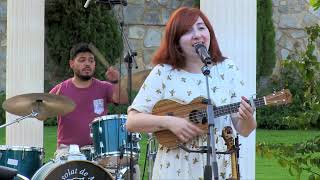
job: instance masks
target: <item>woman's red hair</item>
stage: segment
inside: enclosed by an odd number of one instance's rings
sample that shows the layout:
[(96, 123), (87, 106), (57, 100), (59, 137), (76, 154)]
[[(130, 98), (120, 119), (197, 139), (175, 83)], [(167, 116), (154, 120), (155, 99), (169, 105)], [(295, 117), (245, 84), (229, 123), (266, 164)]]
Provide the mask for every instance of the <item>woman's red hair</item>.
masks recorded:
[(193, 25), (200, 16), (204, 22), (210, 33), (210, 41), (209, 52), (212, 58), (212, 62), (216, 63), (225, 59), (222, 55), (220, 50), (212, 27), (207, 17), (197, 8), (192, 8), (182, 7), (174, 11), (167, 23), (165, 30), (165, 35), (162, 41), (160, 46), (156, 52), (152, 59), (152, 64), (156, 65), (159, 64), (169, 64), (173, 66), (173, 68), (178, 69), (184, 68), (186, 64), (183, 52), (179, 44), (180, 37), (188, 31)]

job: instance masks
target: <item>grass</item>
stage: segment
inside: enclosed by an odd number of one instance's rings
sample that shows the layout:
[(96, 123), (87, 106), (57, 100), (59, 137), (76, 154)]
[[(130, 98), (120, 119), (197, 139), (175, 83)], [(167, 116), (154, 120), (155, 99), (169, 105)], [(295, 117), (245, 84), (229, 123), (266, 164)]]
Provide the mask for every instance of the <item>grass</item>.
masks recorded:
[[(261, 142), (272, 143), (285, 143), (290, 144), (302, 142), (308, 139), (310, 139), (318, 135), (320, 135), (320, 131), (311, 131), (289, 130), (284, 130), (280, 131), (272, 130), (266, 130), (258, 129), (256, 135), (257, 143)], [(295, 179), (295, 177), (290, 176), (288, 170), (283, 168), (278, 164), (276, 159), (272, 159), (262, 158), (260, 156), (256, 156), (256, 180), (280, 180)], [(55, 151), (56, 145), (56, 127), (45, 127), (44, 132), (45, 137), (44, 140), (45, 158), (45, 162), (52, 158)], [(140, 143), (141, 150), (139, 162), (141, 174), (142, 175), (144, 164), (146, 152), (147, 142), (147, 136), (143, 134), (143, 139)], [(0, 144), (5, 144), (5, 133), (4, 129), (0, 129)], [(147, 179), (147, 169), (146, 167), (145, 178), (143, 179)], [(302, 177), (302, 179), (307, 179), (307, 177)]]
[[(264, 130), (258, 129), (256, 135), (256, 139), (257, 143), (263, 142), (270, 143), (277, 143), (292, 144), (302, 142), (308, 139), (310, 139), (320, 135), (320, 131), (315, 131), (317, 130), (312, 131), (310, 130), (306, 131), (290, 130)], [(278, 163), (276, 159), (272, 158), (271, 159), (265, 158), (261, 158), (260, 156), (256, 156), (256, 180), (291, 180), (297, 179), (290, 175), (288, 170), (281, 167)], [(302, 174), (301, 179), (303, 180), (308, 178), (306, 174)]]

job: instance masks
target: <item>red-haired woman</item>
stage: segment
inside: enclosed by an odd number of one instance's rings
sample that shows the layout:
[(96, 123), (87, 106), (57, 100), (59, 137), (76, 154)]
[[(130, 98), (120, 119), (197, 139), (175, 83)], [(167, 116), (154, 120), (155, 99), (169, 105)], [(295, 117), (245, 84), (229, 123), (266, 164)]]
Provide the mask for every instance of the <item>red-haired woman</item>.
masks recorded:
[[(212, 27), (206, 16), (199, 9), (182, 7), (176, 10), (171, 16), (166, 26), (165, 35), (159, 48), (153, 57), (152, 62), (155, 66), (146, 80), (132, 104), (128, 109), (128, 118), (126, 126), (129, 131), (146, 132), (152, 132), (167, 129), (174, 133), (189, 149), (194, 149), (206, 145), (207, 139), (206, 133), (188, 120), (190, 116), (186, 114), (186, 118), (172, 116), (170, 112), (166, 116), (152, 115), (152, 110), (157, 102), (164, 99), (169, 99), (182, 104), (187, 104), (197, 97), (207, 97), (206, 82), (205, 77), (202, 73), (201, 69), (203, 63), (195, 50), (195, 44), (202, 43), (207, 48), (212, 59), (209, 78), (210, 96), (215, 105), (220, 106), (229, 104), (235, 101), (241, 101), (238, 113), (215, 118), (215, 146), (218, 151), (226, 151), (225, 143), (221, 136), (222, 129), (226, 126), (233, 126), (237, 132), (243, 136), (248, 136), (256, 127), (256, 122), (253, 116), (253, 110), (242, 95), (244, 91), (244, 83), (235, 64), (230, 60), (223, 57), (221, 53)], [(160, 144), (158, 150), (156, 159), (154, 164), (153, 179), (203, 179), (204, 167), (206, 164), (206, 154), (194, 153), (189, 153), (179, 148), (170, 149)], [(217, 159), (219, 171), (219, 179), (226, 179), (231, 176), (230, 163), (230, 157), (227, 155), (217, 155)], [(175, 108), (170, 111), (175, 113)]]

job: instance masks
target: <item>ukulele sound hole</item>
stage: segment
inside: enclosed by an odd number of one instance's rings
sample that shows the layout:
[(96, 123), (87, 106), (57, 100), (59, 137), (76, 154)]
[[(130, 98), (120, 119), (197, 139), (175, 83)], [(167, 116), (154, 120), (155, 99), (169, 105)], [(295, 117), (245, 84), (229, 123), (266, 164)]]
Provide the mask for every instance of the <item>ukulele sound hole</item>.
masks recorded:
[(206, 116), (205, 118), (203, 115), (204, 114), (200, 112), (202, 111), (194, 110), (189, 114), (189, 120), (194, 123), (201, 123), (203, 124), (207, 122)]

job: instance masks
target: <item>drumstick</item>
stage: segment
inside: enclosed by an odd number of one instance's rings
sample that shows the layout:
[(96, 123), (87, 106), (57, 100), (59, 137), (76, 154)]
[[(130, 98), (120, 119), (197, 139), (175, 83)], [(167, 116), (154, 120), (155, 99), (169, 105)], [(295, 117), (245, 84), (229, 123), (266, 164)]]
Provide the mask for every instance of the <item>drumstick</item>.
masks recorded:
[(96, 57), (97, 59), (98, 60), (99, 60), (106, 69), (110, 66), (108, 62), (99, 50), (91, 43), (88, 44), (90, 45), (88, 45), (90, 49)]

